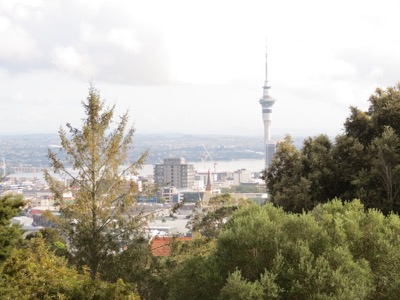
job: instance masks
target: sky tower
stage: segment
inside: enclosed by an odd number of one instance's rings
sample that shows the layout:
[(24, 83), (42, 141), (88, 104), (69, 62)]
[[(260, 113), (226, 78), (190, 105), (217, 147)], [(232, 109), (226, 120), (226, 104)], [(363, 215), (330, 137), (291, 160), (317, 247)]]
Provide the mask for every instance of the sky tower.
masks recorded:
[(271, 139), (271, 135), (270, 131), (271, 127), (271, 123), (272, 107), (276, 100), (269, 95), (269, 89), (271, 88), (268, 84), (268, 72), (267, 63), (268, 65), (267, 56), (267, 48), (266, 50), (265, 73), (265, 80), (263, 88), (263, 93), (262, 97), (259, 101), (262, 107), (262, 114), (264, 125), (264, 133), (265, 155), (265, 166), (266, 170), (270, 165), (276, 150), (276, 143)]

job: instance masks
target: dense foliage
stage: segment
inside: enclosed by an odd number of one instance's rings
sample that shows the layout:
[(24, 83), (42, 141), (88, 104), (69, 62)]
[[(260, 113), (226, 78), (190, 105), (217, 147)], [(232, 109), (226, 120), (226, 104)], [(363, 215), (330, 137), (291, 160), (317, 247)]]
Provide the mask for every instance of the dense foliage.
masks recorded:
[(302, 149), (296, 150), (289, 135), (277, 145), (277, 152), (270, 167), (265, 174), (265, 178), (271, 202), (289, 211), (298, 212), (310, 210), (319, 203), (323, 203), (336, 196), (347, 201), (358, 197), (367, 208), (378, 208), (386, 214), (400, 211), (400, 83), (385, 90), (379, 89), (369, 98), (370, 105), (368, 111), (362, 111), (355, 107), (350, 107), (350, 115), (344, 123), (344, 134), (337, 136), (333, 143), (325, 134), (304, 140)]
[(97, 280), (93, 281), (87, 271), (81, 274), (75, 269), (69, 267), (65, 259), (56, 255), (46, 247), (42, 238), (33, 238), (26, 242), (24, 246), (18, 249), (14, 249), (11, 255), (1, 268), (0, 283), (0, 293), (3, 299), (108, 299), (139, 299), (131, 287), (120, 280), (116, 283), (109, 283)]
[(223, 193), (211, 197), (206, 205), (202, 205), (202, 207), (198, 208), (197, 212), (193, 214), (190, 220), (187, 225), (188, 228), (195, 233), (201, 234), (203, 237), (210, 238), (214, 238), (218, 237), (220, 231), (225, 223), (235, 210), (237, 210), (239, 206), (247, 205), (250, 203), (248, 200), (240, 199), (235, 200), (231, 195), (227, 193)]
[(244, 184), (240, 185), (232, 186), (228, 188), (221, 188), (221, 192), (224, 193), (263, 193), (264, 191), (264, 189), (258, 185), (243, 185)]
[(170, 299), (375, 299), (395, 299), (400, 290), (400, 218), (396, 215), (385, 216), (376, 210), (365, 211), (363, 205), (358, 201), (343, 203), (338, 199), (323, 205), (319, 205), (308, 213), (298, 214), (286, 213), (270, 204), (264, 206), (252, 205), (243, 207), (234, 213), (221, 232), (214, 247), (207, 252), (197, 252), (191, 248), (191, 254), (176, 267), (170, 278)]
[(11, 225), (11, 218), (17, 215), (23, 205), (23, 202), (21, 197), (10, 194), (0, 198), (0, 264), (8, 258), (10, 254), (14, 247), (18, 244), (21, 239), (21, 232), (19, 226), (15, 225)]

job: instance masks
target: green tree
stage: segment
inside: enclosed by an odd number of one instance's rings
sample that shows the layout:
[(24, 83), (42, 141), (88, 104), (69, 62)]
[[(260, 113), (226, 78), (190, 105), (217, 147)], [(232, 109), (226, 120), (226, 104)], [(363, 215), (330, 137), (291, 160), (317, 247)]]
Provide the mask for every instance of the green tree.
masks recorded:
[(13, 195), (7, 195), (0, 198), (0, 264), (5, 261), (10, 254), (13, 248), (18, 244), (21, 239), (22, 235), (19, 225), (11, 225), (11, 218), (18, 214), (20, 210), (24, 203), (21, 197)]
[(278, 143), (276, 153), (268, 170), (264, 174), (264, 179), (265, 179), (269, 196), (269, 201), (278, 206), (282, 207), (286, 210), (296, 212), (312, 209), (313, 205), (310, 193), (311, 183), (308, 179), (302, 176), (301, 153), (294, 146), (292, 138), (288, 135), (287, 135), (284, 140)]
[(59, 231), (58, 230), (54, 228), (48, 227), (49, 228), (44, 228), (39, 231), (38, 232), (29, 234), (25, 239), (29, 240), (33, 238), (43, 238), (44, 241), (49, 250), (53, 251), (56, 255), (64, 257), (69, 260), (71, 259), (71, 255), (68, 250), (67, 247), (67, 243), (65, 238), (61, 236)]
[(392, 214), (386, 216), (380, 212), (374, 209), (366, 211), (364, 206), (358, 201), (354, 201), (345, 203), (336, 200), (330, 203), (316, 207), (311, 214), (327, 232), (331, 239), (333, 245), (349, 248), (354, 260), (363, 260), (367, 261), (372, 275), (373, 285), (367, 299), (396, 299), (399, 292), (400, 286), (400, 272), (398, 271), (400, 266), (400, 241), (399, 237), (400, 231), (400, 219), (398, 215)]
[(316, 206), (313, 210), (299, 214), (287, 213), (281, 208), (276, 208), (272, 204), (244, 206), (235, 211), (217, 238), (202, 246), (196, 240), (191, 248), (190, 244), (182, 245), (184, 252), (172, 258), (177, 263), (164, 266), (171, 272), (168, 277), (169, 287), (169, 299), (397, 299), (400, 288), (400, 216), (393, 214), (387, 216), (374, 209), (366, 210), (359, 200), (343, 202), (337, 199)]
[(400, 181), (399, 171), (400, 167), (398, 143), (400, 139), (400, 83), (395, 86), (384, 89), (378, 88), (369, 99), (370, 105), (368, 110), (364, 112), (355, 107), (350, 107), (350, 115), (344, 123), (344, 134), (336, 137), (333, 144), (326, 135), (305, 139), (302, 149), (298, 153), (292, 144), (291, 140), (287, 138), (277, 146), (277, 152), (271, 166), (265, 173), (265, 178), (271, 202), (282, 207), (287, 211), (298, 212), (310, 210), (319, 203), (323, 203), (333, 198), (338, 197), (349, 200), (355, 198), (359, 198), (367, 208), (380, 208), (386, 215), (392, 211), (398, 213), (400, 209), (399, 193)]
[(200, 211), (194, 215), (187, 225), (193, 232), (199, 233), (203, 236), (210, 239), (218, 237), (219, 234), (223, 226), (234, 211), (238, 209), (238, 207), (251, 203), (247, 200), (242, 199), (238, 200), (233, 199), (231, 195), (227, 193), (223, 193), (225, 194), (220, 194), (210, 198), (210, 199), (206, 206), (202, 207)]
[(177, 266), (169, 277), (170, 287), (168, 299), (181, 300), (191, 299), (195, 300), (210, 299), (218, 299), (219, 291), (223, 283), (223, 278), (220, 274), (214, 257), (210, 256), (203, 256), (196, 253), (190, 256)]
[(138, 238), (133, 240), (127, 245), (125, 246), (124, 250), (111, 257), (102, 267), (100, 271), (101, 279), (111, 282), (116, 282), (120, 279), (127, 283), (130, 283), (134, 285), (137, 292), (143, 299), (166, 299), (167, 292), (166, 277), (163, 272), (167, 273), (171, 270), (164, 270), (163, 267), (162, 260), (158, 259), (152, 255), (148, 239)]
[[(400, 116), (400, 83), (392, 87), (385, 89), (377, 88), (369, 99), (370, 105), (368, 110), (364, 112), (354, 107), (351, 108), (351, 114), (347, 119), (345, 123), (345, 135), (364, 147), (362, 155), (357, 151), (352, 154), (354, 163), (348, 162), (342, 163), (343, 169), (352, 170), (351, 174), (353, 174), (347, 183), (349, 190), (353, 190), (355, 195), (368, 207), (373, 207), (381, 209), (386, 213), (393, 211), (398, 212), (400, 208), (397, 203), (397, 187), (400, 183), (397, 173), (398, 165), (398, 159), (396, 153), (396, 144), (400, 134), (400, 127), (398, 123)], [(360, 163), (360, 158), (365, 162)]]
[(317, 205), (319, 203), (324, 203), (337, 196), (336, 173), (336, 164), (333, 159), (331, 153), (333, 146), (327, 135), (320, 135), (314, 138), (310, 137), (304, 140), (303, 146), (301, 152), (302, 175), (310, 181), (310, 195), (313, 206)]
[(293, 144), (293, 140), (290, 135), (286, 135), (284, 140), (278, 142), (277, 145), (276, 153), (272, 161), (270, 168), (264, 174), (267, 185), (268, 190), (274, 194), (275, 184), (279, 183), (283, 176), (290, 177), (297, 175), (300, 159), (300, 153)]
[[(340, 201), (317, 206), (314, 210), (307, 214), (297, 214), (285, 213), (281, 210), (269, 205), (262, 207), (253, 206), (244, 208), (235, 213), (218, 239), (216, 253), (219, 263), (219, 269), (222, 274), (232, 273), (239, 269), (241, 276), (240, 281), (236, 288), (248, 289), (259, 294), (262, 280), (268, 283), (269, 288), (263, 291), (276, 291), (264, 299), (366, 299), (374, 293), (374, 282), (372, 268), (365, 257), (354, 258), (355, 253), (350, 250), (361, 250), (363, 230), (357, 231), (362, 225), (364, 214), (361, 205), (355, 203), (344, 208)], [(332, 206), (339, 206), (342, 210), (342, 216), (331, 218), (330, 213), (324, 212)], [(384, 265), (389, 262), (382, 258), (381, 263)], [(351, 214), (358, 217), (349, 220)], [(389, 259), (383, 251), (379, 253)], [(359, 225), (351, 231), (355, 224)], [(235, 291), (232, 287), (231, 292)]]
[(355, 107), (350, 107), (350, 116), (346, 120), (344, 124), (345, 134), (350, 137), (356, 138), (365, 146), (367, 146), (373, 138), (374, 134), (373, 123), (370, 116), (368, 112), (364, 112)]
[(364, 169), (367, 169), (370, 163), (370, 156), (365, 147), (358, 139), (347, 135), (338, 135), (335, 140), (335, 144), (332, 150), (332, 158), (336, 165), (336, 176), (331, 180), (336, 186), (336, 197), (346, 200), (348, 200), (360, 197), (357, 186), (355, 182), (359, 176), (359, 172)]
[(400, 82), (393, 87), (388, 87), (387, 89), (377, 88), (373, 94), (369, 98), (370, 105), (367, 111), (362, 111), (355, 107), (350, 107), (350, 115), (346, 120), (344, 124), (345, 134), (354, 138), (357, 138), (364, 146), (368, 146), (372, 141), (375, 138), (382, 134), (385, 126), (390, 126), (395, 130), (396, 134), (400, 134), (400, 126), (398, 121), (400, 117)]
[(250, 282), (242, 277), (240, 272), (241, 271), (237, 270), (231, 274), (230, 274), (225, 285), (221, 290), (221, 294), (220, 299), (222, 300), (227, 299), (225, 300), (236, 299), (249, 300), (253, 300), (263, 299), (265, 296), (262, 285), (258, 281), (258, 280), (254, 282)]
[(103, 282), (98, 280), (94, 281), (90, 279), (90, 275), (86, 272), (83, 274), (79, 274), (76, 269), (70, 268), (64, 258), (57, 256), (45, 246), (45, 241), (41, 238), (31, 238), (21, 249), (14, 249), (11, 255), (6, 261), (2, 267), (0, 274), (0, 292), (3, 299), (112, 299), (140, 299), (134, 292), (132, 288), (120, 281), (114, 284)]
[(192, 239), (187, 241), (173, 241), (171, 245), (171, 256), (163, 260), (159, 260), (161, 268), (159, 274), (164, 284), (164, 295), (161, 295), (157, 298), (145, 298), (148, 299), (203, 299), (208, 295), (209, 299), (217, 299), (219, 290), (223, 284), (224, 279), (219, 272), (215, 258), (211, 256), (215, 249), (216, 239), (205, 238), (201, 234)]
[(391, 127), (386, 126), (380, 138), (375, 138), (372, 143), (372, 151), (376, 153), (375, 159), (373, 160), (372, 165), (384, 193), (383, 199), (384, 203), (381, 208), (386, 213), (393, 211), (399, 211), (400, 207), (400, 138)]
[(48, 155), (51, 167), (57, 175), (71, 179), (74, 187), (75, 201), (66, 201), (63, 197), (63, 193), (66, 189), (55, 176), (50, 176), (50, 172), (45, 171), (45, 178), (55, 196), (61, 212), (61, 218), (52, 218), (62, 233), (68, 237), (72, 252), (80, 265), (87, 265), (90, 270), (91, 278), (95, 279), (99, 268), (106, 262), (110, 255), (119, 251), (125, 240), (129, 240), (133, 233), (141, 227), (142, 217), (138, 212), (135, 203), (136, 184), (124, 177), (128, 174), (134, 174), (142, 165), (147, 153), (143, 153), (137, 161), (131, 163), (128, 159), (128, 154), (132, 147), (134, 128), (128, 127), (128, 113), (123, 114), (113, 129), (112, 125), (114, 112), (114, 106), (110, 108), (104, 108), (104, 103), (100, 98), (99, 92), (90, 86), (88, 98), (83, 104), (85, 115), (81, 129), (75, 128), (70, 124), (66, 124), (69, 134), (61, 128), (59, 134), (63, 153), (66, 158), (64, 162), (54, 151), (49, 150)]
[(298, 212), (307, 211), (312, 209), (319, 203), (324, 203), (333, 198), (343, 191), (339, 190), (343, 185), (338, 184), (338, 172), (337, 163), (334, 159), (333, 155), (334, 151), (334, 145), (326, 135), (320, 135), (313, 138), (310, 137), (304, 140), (302, 149), (300, 151), (296, 149), (290, 136), (286, 136), (284, 140), (278, 143), (276, 153), (269, 168), (265, 173), (265, 178), (267, 187), (269, 194), (269, 200), (276, 205), (282, 207), (285, 211)]
[(368, 114), (371, 118), (373, 126), (373, 132), (374, 134), (372, 138), (375, 138), (379, 136), (383, 133), (385, 126), (389, 126), (395, 130), (396, 134), (400, 134), (400, 126), (399, 122), (400, 116), (400, 82), (395, 85), (395, 86), (384, 89), (378, 87), (375, 92), (369, 99), (370, 105), (368, 110)]
[(262, 193), (265, 191), (260, 186), (256, 185), (236, 185), (238, 186), (233, 186), (229, 188), (223, 188), (221, 189), (223, 193)]
[(400, 137), (400, 127), (398, 121), (400, 117), (400, 82), (393, 87), (389, 87), (385, 89), (377, 88), (375, 92), (369, 99), (370, 105), (368, 111), (363, 114), (367, 116), (368, 122), (368, 139), (363, 135), (358, 135), (353, 132), (345, 131), (348, 135), (353, 134), (353, 137), (364, 143), (365, 147), (364, 157), (368, 160), (369, 164), (361, 169), (355, 170), (358, 174), (354, 181), (359, 197), (367, 207), (373, 207), (381, 209), (384, 213), (388, 214), (392, 211), (399, 212), (400, 210), (399, 192), (400, 180), (399, 172), (400, 168), (400, 158), (398, 154)]
[(381, 209), (386, 215), (393, 211), (397, 212), (400, 211), (400, 138), (391, 127), (386, 126), (381, 136), (374, 138), (371, 143), (368, 156), (370, 161), (369, 167), (361, 171), (358, 177), (354, 182), (359, 190), (360, 196), (367, 207), (375, 207)]

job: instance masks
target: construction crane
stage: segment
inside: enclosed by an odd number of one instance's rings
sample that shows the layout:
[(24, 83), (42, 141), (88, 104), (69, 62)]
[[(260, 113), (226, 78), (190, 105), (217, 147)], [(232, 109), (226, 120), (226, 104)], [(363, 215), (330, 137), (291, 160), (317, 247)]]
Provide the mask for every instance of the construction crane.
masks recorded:
[(3, 171), (3, 177), (2, 175), (3, 179), (6, 175), (6, 168), (5, 159), (3, 156), (3, 167), (2, 165)]
[[(208, 157), (212, 163), (213, 165), (214, 170), (213, 173), (216, 174), (216, 169), (217, 163), (213, 161), (215, 160), (213, 158), (211, 154), (211, 153), (204, 144), (203, 147), (206, 152), (206, 157), (204, 158), (207, 158)], [(204, 160), (202, 158), (202, 160), (204, 164)]]

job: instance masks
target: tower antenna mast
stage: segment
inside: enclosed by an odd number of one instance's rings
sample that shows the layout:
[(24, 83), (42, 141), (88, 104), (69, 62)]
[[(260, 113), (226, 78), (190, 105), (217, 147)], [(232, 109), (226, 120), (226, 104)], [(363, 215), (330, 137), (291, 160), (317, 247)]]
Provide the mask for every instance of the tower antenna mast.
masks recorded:
[(270, 87), (268, 85), (268, 51), (267, 38), (265, 38), (265, 44), (266, 42), (265, 49), (265, 81), (264, 85), (267, 89), (267, 91)]

